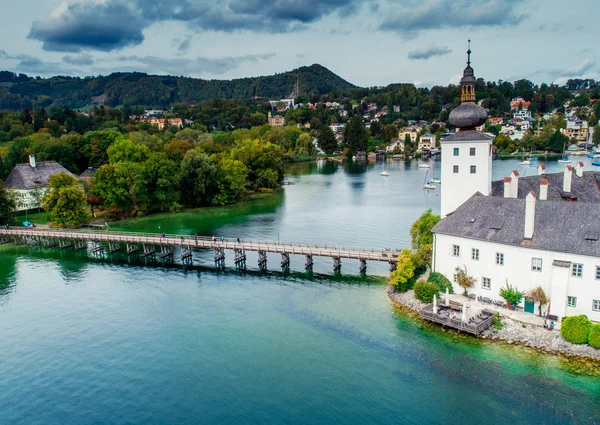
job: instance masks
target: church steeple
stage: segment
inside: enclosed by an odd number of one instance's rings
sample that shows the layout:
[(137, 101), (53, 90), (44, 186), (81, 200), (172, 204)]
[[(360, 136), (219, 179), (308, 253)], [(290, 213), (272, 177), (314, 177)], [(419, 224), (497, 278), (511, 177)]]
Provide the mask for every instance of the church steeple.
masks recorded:
[(463, 72), (463, 76), (460, 81), (461, 89), (461, 104), (450, 113), (449, 122), (460, 130), (464, 130), (473, 129), (483, 124), (487, 119), (487, 111), (480, 106), (475, 104), (476, 98), (476, 94), (475, 90), (477, 81), (474, 75), (474, 71), (471, 65), (471, 52), (470, 44), (471, 40), (469, 40), (467, 55), (467, 65)]
[(470, 64), (471, 64), (471, 59), (470, 57), (472, 52), (470, 46), (471, 41), (469, 38), (468, 42), (468, 46), (467, 55), (468, 55), (467, 66), (463, 73), (463, 77), (461, 80), (461, 102), (475, 102), (475, 86), (476, 80), (474, 76), (474, 71)]

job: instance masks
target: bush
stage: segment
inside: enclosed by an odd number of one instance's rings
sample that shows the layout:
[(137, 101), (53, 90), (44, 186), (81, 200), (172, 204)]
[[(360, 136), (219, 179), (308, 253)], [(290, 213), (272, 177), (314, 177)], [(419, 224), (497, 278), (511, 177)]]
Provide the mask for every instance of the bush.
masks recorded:
[(591, 323), (585, 315), (581, 315), (579, 316), (571, 316), (564, 319), (561, 325), (561, 334), (566, 341), (576, 344), (583, 344), (587, 343), (590, 331), (590, 327)]
[(412, 254), (410, 250), (405, 249), (400, 253), (395, 271), (391, 272), (389, 282), (391, 285), (395, 285), (397, 291), (401, 292), (405, 292), (412, 288), (413, 284), (414, 284), (415, 266), (412, 259)]
[(439, 289), (437, 285), (433, 283), (422, 281), (418, 281), (414, 286), (415, 297), (422, 302), (429, 303), (433, 302), (433, 296), (435, 295), (439, 298)]
[(590, 326), (589, 333), (588, 341), (589, 345), (590, 345), (595, 348), (600, 349), (600, 324), (594, 324)]
[(450, 294), (454, 293), (453, 289), (452, 284), (445, 276), (439, 273), (435, 272), (431, 272), (428, 281), (436, 285), (441, 293), (445, 293), (447, 287)]

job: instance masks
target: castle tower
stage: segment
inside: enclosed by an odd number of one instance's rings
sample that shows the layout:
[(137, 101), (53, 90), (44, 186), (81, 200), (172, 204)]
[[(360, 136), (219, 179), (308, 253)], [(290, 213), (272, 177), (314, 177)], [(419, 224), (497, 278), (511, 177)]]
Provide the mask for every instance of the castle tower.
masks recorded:
[(487, 196), (491, 194), (492, 170), (492, 137), (475, 129), (486, 122), (488, 115), (486, 110), (475, 103), (475, 92), (476, 80), (470, 59), (471, 52), (469, 39), (468, 60), (461, 81), (461, 104), (450, 113), (449, 122), (458, 129), (455, 133), (441, 140), (441, 182), (441, 214), (442, 218), (455, 210), (478, 191)]

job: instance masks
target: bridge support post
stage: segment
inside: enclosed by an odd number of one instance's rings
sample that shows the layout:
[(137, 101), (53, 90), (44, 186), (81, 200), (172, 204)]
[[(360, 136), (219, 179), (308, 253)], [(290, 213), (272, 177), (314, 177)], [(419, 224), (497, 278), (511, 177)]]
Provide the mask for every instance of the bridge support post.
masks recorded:
[(181, 249), (181, 260), (183, 264), (187, 265), (191, 264), (193, 260), (192, 253), (192, 248), (187, 246), (182, 246)]
[(341, 261), (340, 257), (333, 257), (333, 270), (334, 272), (338, 272), (341, 271)]
[(109, 242), (109, 253), (112, 254), (116, 252), (120, 251), (121, 247), (119, 243), (117, 242)]
[(72, 246), (72, 244), (70, 241), (63, 239), (58, 239), (59, 247), (61, 249), (65, 249)]
[(245, 270), (246, 268), (246, 257), (245, 250), (241, 249), (234, 249), (235, 257), (235, 264), (237, 269), (240, 270)]
[(52, 238), (42, 238), (41, 241), (42, 245), (44, 248), (48, 248), (56, 246), (56, 240)]
[(267, 256), (266, 252), (262, 251), (258, 251), (258, 263), (260, 270), (262, 270), (263, 271), (267, 269)]
[(220, 269), (225, 267), (225, 256), (224, 249), (215, 247), (214, 250), (214, 258), (215, 266)]
[(156, 251), (154, 245), (149, 245), (143, 244), (143, 256), (146, 257), (150, 257), (151, 259), (155, 259)]
[[(86, 241), (82, 241), (74, 240), (73, 242), (75, 251), (83, 250), (87, 249), (87, 245)], [(99, 253), (104, 251), (104, 247), (101, 243), (97, 242), (94, 245), (93, 249), (94, 253)]]
[(282, 253), (281, 267), (284, 269), (289, 269), (290, 265), (290, 257), (288, 253)]
[(167, 261), (172, 262), (174, 259), (174, 247), (171, 245), (161, 245), (161, 249), (160, 258)]
[(127, 255), (137, 254), (139, 250), (139, 248), (137, 245), (128, 243), (126, 246), (127, 251)]
[(1, 236), (0, 239), (0, 244), (4, 244), (12, 242), (11, 241), (10, 237), (6, 236)]
[(312, 270), (313, 266), (313, 259), (311, 254), (305, 256), (305, 269), (308, 270)]
[(390, 272), (391, 272), (395, 271), (397, 267), (397, 263), (392, 261), (390, 261), (389, 264), (389, 268)]
[[(92, 253), (97, 256), (101, 256), (104, 254), (105, 250), (105, 245), (100, 242), (93, 242), (92, 247)], [(86, 246), (84, 242), (82, 245), (78, 245), (76, 241), (75, 244), (75, 249), (78, 250), (83, 249), (88, 247)]]
[(367, 261), (363, 259), (361, 259), (360, 262), (360, 273), (366, 273), (367, 267)]

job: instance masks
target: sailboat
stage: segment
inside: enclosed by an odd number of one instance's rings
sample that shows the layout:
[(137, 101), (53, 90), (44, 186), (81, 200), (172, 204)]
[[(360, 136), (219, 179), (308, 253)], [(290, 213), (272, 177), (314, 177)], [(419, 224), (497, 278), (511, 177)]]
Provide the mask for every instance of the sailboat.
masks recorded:
[(531, 165), (531, 161), (530, 160), (526, 160), (525, 157), (525, 151), (523, 151), (523, 159), (520, 163), (519, 161), (519, 165)]
[(436, 189), (436, 187), (431, 181), (427, 182), (428, 172), (429, 172), (428, 170), (425, 176), (423, 188), (426, 189), (431, 190)]
[(563, 148), (563, 153), (562, 158), (557, 161), (559, 163), (570, 164), (571, 162), (566, 154), (566, 143)]

